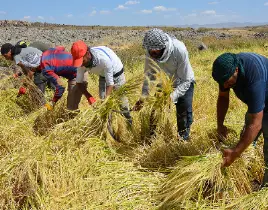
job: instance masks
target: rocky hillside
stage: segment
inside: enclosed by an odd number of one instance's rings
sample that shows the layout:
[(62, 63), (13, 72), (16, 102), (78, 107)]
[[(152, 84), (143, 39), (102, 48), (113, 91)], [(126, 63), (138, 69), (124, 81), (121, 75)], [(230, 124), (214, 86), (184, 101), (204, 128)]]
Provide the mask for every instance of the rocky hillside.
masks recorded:
[[(12, 21), (4, 20), (0, 22), (0, 44), (3, 44), (7, 42), (14, 43), (19, 40), (40, 41), (57, 45), (62, 45), (69, 46), (73, 42), (80, 39), (85, 41), (89, 44), (103, 44), (113, 46), (120, 46), (129, 44), (131, 42), (141, 41), (145, 31), (149, 27), (138, 27), (134, 29), (130, 27), (112, 27), (90, 26), (68, 26), (57, 24), (39, 23), (41, 22), (32, 23), (25, 21)], [(234, 35), (227, 30), (199, 30), (189, 28), (184, 30), (177, 28), (173, 28), (170, 32), (178, 38), (181, 39), (201, 40), (202, 37), (207, 36), (215, 37), (218, 39), (224, 39), (232, 37)], [(246, 35), (258, 38), (267, 36), (267, 34), (251, 33)]]

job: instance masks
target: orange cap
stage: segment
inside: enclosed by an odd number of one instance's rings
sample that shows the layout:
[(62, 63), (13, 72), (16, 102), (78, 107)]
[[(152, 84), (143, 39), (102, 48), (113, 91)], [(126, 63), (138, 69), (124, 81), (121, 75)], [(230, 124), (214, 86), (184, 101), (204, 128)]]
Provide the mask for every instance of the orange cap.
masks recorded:
[(73, 57), (73, 66), (78, 67), (82, 66), (83, 61), (83, 57), (86, 53), (88, 49), (88, 48), (85, 42), (84, 42), (80, 40), (75, 42), (74, 42), (71, 49), (71, 53)]

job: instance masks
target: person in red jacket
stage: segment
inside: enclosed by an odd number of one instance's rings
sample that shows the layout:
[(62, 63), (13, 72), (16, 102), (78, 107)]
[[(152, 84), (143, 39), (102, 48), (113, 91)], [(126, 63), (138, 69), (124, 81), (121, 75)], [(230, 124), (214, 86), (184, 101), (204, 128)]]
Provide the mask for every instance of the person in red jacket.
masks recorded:
[[(61, 47), (51, 48), (43, 53), (41, 59), (40, 64), (37, 68), (32, 68), (32, 71), (37, 72), (41, 72), (44, 77), (55, 86), (55, 91), (54, 95), (52, 99), (52, 105), (53, 107), (62, 96), (65, 90), (61, 77), (68, 79), (68, 88), (67, 105), (67, 109), (72, 110), (77, 110), (82, 96), (82, 93), (77, 86), (76, 83), (77, 68), (73, 66), (73, 59), (72, 54), (66, 51), (64, 47), (60, 46)], [(93, 104), (96, 101), (90, 93), (90, 97), (88, 97), (89, 104)], [(31, 62), (31, 59), (35, 59), (32, 57), (28, 57), (29, 61), (27, 62)], [(86, 79), (84, 80), (83, 85), (87, 85)], [(87, 75), (84, 76), (87, 78)]]
[[(43, 53), (41, 60), (40, 68), (43, 75), (50, 81), (54, 84), (56, 89), (52, 102), (54, 104), (61, 98), (65, 90), (65, 88), (60, 77), (68, 79), (68, 85), (67, 108), (70, 110), (77, 110), (82, 96), (82, 93), (77, 86), (76, 83), (77, 68), (73, 66), (73, 58), (71, 53), (65, 51), (63, 47), (56, 48), (51, 48)], [(96, 101), (90, 93), (88, 100), (89, 104), (93, 104)], [(83, 85), (87, 86), (86, 80), (84, 80)], [(85, 79), (88, 78), (86, 74)]]

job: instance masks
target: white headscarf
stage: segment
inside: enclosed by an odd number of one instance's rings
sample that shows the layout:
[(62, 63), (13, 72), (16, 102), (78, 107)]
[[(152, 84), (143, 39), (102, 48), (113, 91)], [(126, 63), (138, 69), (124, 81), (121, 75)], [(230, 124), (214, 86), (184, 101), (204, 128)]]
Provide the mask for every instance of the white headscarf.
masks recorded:
[(156, 60), (158, 62), (162, 63), (166, 62), (169, 58), (174, 49), (173, 42), (173, 37), (164, 32), (160, 29), (155, 28), (146, 32), (145, 35), (143, 42), (143, 46), (148, 52), (148, 54), (150, 50), (160, 50), (165, 49), (163, 54), (160, 59), (153, 59)]
[(36, 53), (28, 53), (22, 61), (21, 61), (24, 66), (27, 67), (31, 68), (35, 68), (39, 66), (41, 61), (41, 55)]

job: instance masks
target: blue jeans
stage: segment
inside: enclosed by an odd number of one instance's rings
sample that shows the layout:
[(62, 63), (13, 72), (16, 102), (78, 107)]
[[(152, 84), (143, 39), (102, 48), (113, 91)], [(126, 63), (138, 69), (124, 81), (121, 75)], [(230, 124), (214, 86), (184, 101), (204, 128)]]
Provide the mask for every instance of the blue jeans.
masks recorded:
[(193, 97), (194, 89), (194, 83), (192, 83), (190, 87), (186, 92), (184, 96), (178, 98), (178, 102), (174, 105), (176, 105), (177, 121), (178, 133), (184, 140), (188, 140), (190, 133), (190, 127), (193, 121), (192, 106)]
[[(264, 139), (264, 143), (263, 150), (264, 156), (265, 168), (265, 172), (264, 174), (262, 186), (267, 185), (268, 183), (268, 112), (264, 110), (262, 124), (262, 128), (254, 141), (258, 140), (257, 139), (261, 134), (262, 132)], [(247, 124), (248, 120), (248, 114), (246, 114), (245, 119), (245, 124)]]

